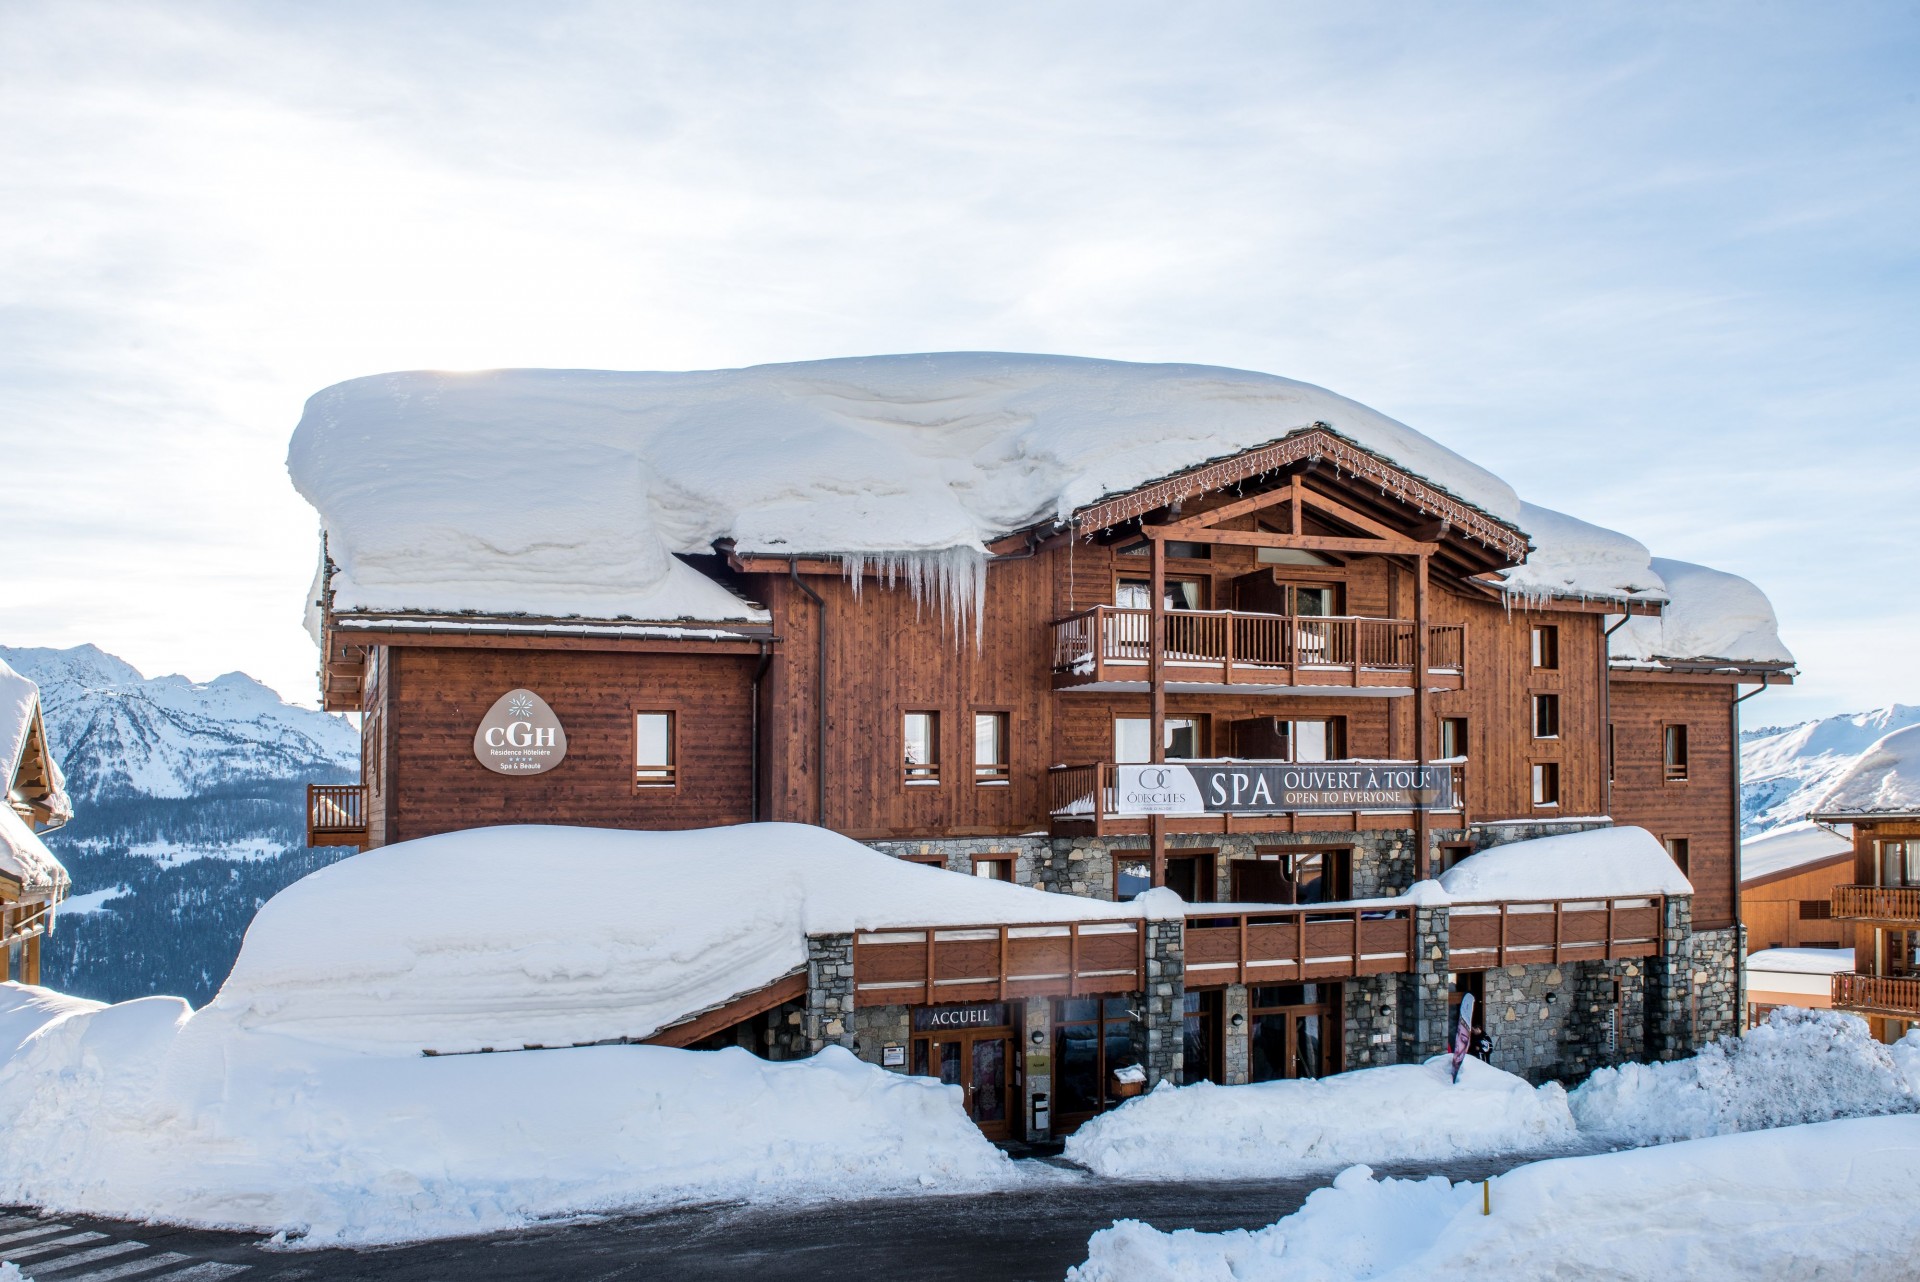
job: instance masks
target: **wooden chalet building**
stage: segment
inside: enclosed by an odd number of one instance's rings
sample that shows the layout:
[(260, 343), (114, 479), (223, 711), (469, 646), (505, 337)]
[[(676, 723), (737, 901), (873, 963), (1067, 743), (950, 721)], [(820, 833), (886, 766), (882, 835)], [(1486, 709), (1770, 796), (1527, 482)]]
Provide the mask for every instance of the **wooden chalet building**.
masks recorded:
[[(867, 1057), (910, 1072), (994, 1059), (1052, 1087), (1055, 1129), (1103, 1106), (1144, 1004), (1175, 994), (1171, 1045), (1140, 1051), (1151, 1076), (1239, 1081), (1422, 1058), (1443, 1045), (1451, 1002), (1471, 991), (1487, 1014), (1496, 1063), (1536, 1077), (1577, 1074), (1613, 1059), (1676, 1054), (1740, 1024), (1736, 757), (1739, 691), (1791, 679), (1764, 597), (1740, 579), (1649, 557), (1633, 540), (1520, 502), (1502, 482), (1399, 424), (1322, 390), (1254, 373), (1029, 357), (885, 357), (698, 375), (397, 375), (340, 385), (311, 401), (289, 460), (296, 484), (322, 514), (325, 542), (313, 610), (326, 708), (359, 714), (366, 735), (360, 783), (311, 788), (310, 840), (369, 847), (480, 825), (534, 822), (668, 830), (776, 819), (823, 825), (903, 859), (1102, 900), (1169, 886), (1191, 907), (1177, 956), (1145, 949), (1127, 992), (1102, 994), (1075, 960), (1052, 987), (1009, 978), (1019, 943), (999, 934), (998, 987), (940, 986), (933, 932), (891, 961), (917, 996), (839, 1026)], [(1494, 845), (1612, 825), (1642, 825), (1666, 846), (1692, 893), (1455, 907), (1442, 961), (1427, 946), (1448, 915), (1389, 900)], [(647, 591), (623, 595), (628, 549), (650, 539)], [(861, 966), (883, 964), (873, 942), (853, 948), (856, 1006), (871, 1005)], [(972, 544), (937, 542), (959, 506)], [(1748, 615), (1727, 619), (1728, 584)]]
[(72, 810), (59, 765), (48, 747), (37, 685), (0, 660), (0, 781), (5, 783), (4, 804), (0, 804), (0, 982), (16, 979), (26, 984), (39, 984), (41, 941), (51, 925), (53, 908), (66, 897), (71, 883), (64, 868), (37, 835), (58, 827), (71, 818)]

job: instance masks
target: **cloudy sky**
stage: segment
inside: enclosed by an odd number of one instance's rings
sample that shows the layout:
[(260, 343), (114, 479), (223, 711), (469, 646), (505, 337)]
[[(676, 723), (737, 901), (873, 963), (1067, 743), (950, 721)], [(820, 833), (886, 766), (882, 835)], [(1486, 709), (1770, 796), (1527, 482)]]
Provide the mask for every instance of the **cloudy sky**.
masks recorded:
[(679, 370), (889, 351), (1007, 349), (1243, 366), (1316, 382), (1385, 410), (1502, 474), (1533, 501), (1631, 532), (1661, 555), (1703, 561), (1753, 577), (1771, 593), (1805, 678), (1748, 706), (1751, 724), (1920, 698), (1920, 9), (1903, 4), (1619, 6), (1168, 4), (90, 4), (0, 5), (0, 643), (103, 645), (151, 673), (246, 671), (310, 703), (314, 654), (298, 620), (316, 549), (314, 517), (285, 480), (284, 446), (306, 396), (335, 380), (392, 369), (529, 365)]

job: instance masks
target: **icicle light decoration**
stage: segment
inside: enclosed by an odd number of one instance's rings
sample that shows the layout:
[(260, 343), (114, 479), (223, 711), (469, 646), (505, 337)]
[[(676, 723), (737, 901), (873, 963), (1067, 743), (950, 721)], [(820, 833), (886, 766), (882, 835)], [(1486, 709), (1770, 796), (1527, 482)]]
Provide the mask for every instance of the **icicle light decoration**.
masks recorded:
[(889, 591), (904, 579), (919, 613), (931, 599), (956, 641), (963, 639), (970, 621), (976, 650), (982, 645), (988, 557), (981, 550), (964, 546), (937, 550), (914, 552), (852, 552), (838, 554), (844, 576), (850, 581), (854, 598), (859, 599), (865, 575), (871, 570)]

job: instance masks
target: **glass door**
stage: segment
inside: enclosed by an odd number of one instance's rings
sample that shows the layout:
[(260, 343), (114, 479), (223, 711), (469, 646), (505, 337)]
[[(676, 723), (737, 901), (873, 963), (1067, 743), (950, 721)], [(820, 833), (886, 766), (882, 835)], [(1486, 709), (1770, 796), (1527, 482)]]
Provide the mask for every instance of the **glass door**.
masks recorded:
[(1000, 1140), (1010, 1138), (1012, 1117), (1011, 1040), (1004, 1029), (990, 1032), (959, 1031), (914, 1039), (914, 1072), (919, 1075), (937, 1076), (942, 1083), (961, 1087), (964, 1110), (989, 1139)]

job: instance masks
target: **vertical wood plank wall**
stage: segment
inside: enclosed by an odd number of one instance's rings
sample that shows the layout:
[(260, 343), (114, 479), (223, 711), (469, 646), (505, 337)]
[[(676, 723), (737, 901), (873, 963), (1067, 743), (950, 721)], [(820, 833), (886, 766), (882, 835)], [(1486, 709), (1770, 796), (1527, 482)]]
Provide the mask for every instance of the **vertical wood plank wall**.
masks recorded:
[[(1718, 929), (1733, 925), (1738, 839), (1733, 793), (1731, 704), (1736, 688), (1726, 684), (1675, 681), (1665, 677), (1633, 678), (1616, 675), (1611, 689), (1611, 716), (1615, 729), (1618, 763), (1612, 792), (1615, 823), (1642, 826), (1662, 840), (1678, 836), (1689, 840), (1689, 877), (1696, 889), (1691, 916), (1695, 930)], [(1684, 782), (1664, 779), (1663, 726), (1682, 723), (1688, 727), (1689, 777)]]

